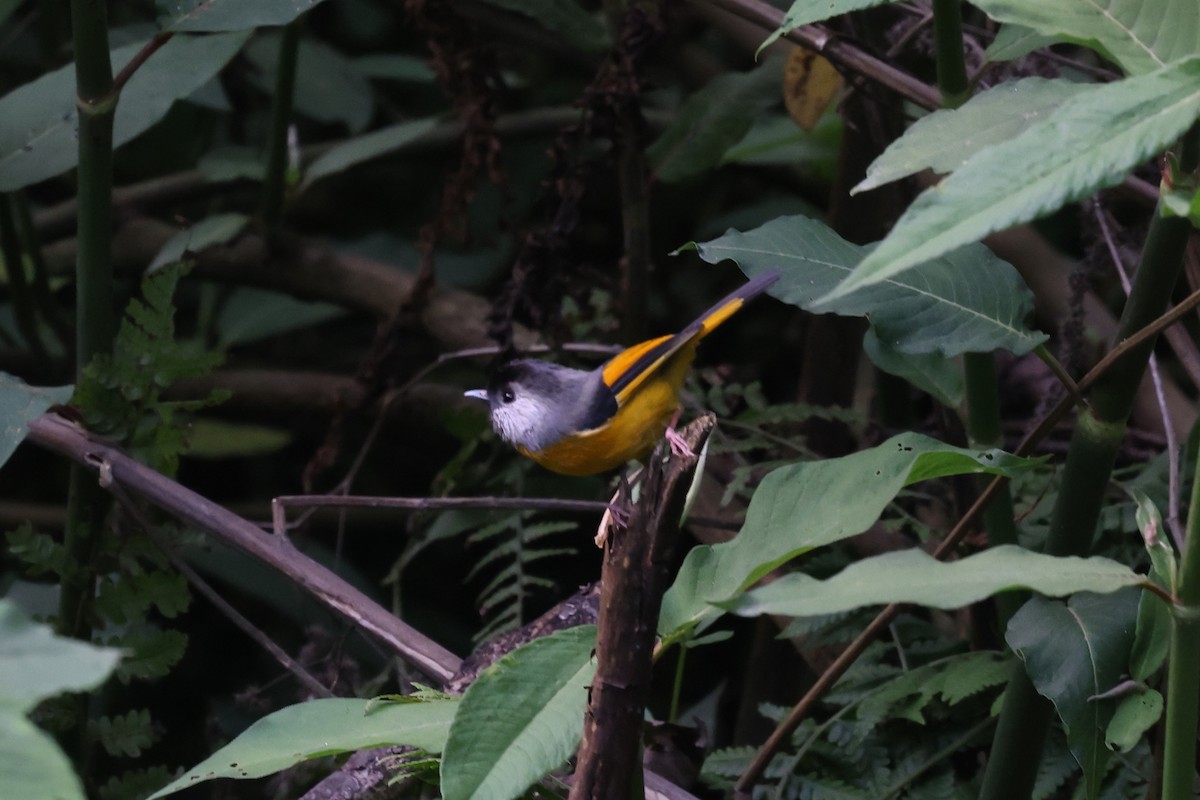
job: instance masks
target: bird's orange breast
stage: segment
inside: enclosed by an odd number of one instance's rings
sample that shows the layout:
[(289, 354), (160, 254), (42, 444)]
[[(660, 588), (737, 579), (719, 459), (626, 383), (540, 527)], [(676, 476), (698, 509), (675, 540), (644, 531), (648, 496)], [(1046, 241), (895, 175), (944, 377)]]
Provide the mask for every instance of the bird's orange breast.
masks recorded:
[(696, 350), (696, 341), (682, 347), (632, 393), (607, 422), (596, 428), (569, 435), (540, 451), (520, 450), (524, 454), (554, 472), (576, 476), (596, 474), (619, 466), (630, 460), (645, 458), (662, 437), (671, 416), (678, 407), (681, 387)]

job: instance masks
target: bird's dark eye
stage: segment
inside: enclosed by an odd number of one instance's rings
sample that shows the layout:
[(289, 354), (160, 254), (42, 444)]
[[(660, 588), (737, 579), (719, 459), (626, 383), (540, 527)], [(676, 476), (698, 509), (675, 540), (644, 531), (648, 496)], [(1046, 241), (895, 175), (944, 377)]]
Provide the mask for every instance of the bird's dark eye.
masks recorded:
[(515, 399), (515, 395), (511, 388), (505, 388), (502, 392), (501, 396), (502, 400), (505, 404), (512, 403)]

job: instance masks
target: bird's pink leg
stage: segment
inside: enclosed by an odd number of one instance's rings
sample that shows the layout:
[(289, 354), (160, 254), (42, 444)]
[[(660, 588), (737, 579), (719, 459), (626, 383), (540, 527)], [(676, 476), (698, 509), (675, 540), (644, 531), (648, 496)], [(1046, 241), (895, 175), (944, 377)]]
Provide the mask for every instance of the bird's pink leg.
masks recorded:
[(664, 433), (664, 435), (670, 447), (672, 454), (677, 457), (690, 457), (696, 455), (689, 445), (675, 429), (675, 427), (678, 423), (682, 412), (682, 407), (677, 407), (673, 414)]

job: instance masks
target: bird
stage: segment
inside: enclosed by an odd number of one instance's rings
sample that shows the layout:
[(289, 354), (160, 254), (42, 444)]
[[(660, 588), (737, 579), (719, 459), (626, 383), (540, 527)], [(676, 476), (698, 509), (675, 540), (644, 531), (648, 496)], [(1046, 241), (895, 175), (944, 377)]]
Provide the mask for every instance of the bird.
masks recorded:
[(673, 430), (680, 411), (680, 391), (700, 340), (779, 279), (779, 271), (772, 270), (756, 276), (718, 302), (678, 333), (651, 339), (629, 347), (594, 370), (580, 370), (537, 359), (514, 359), (501, 364), (492, 372), (487, 388), (467, 391), (464, 395), (487, 402), (493, 430), (521, 453), (554, 472), (572, 476), (584, 476), (602, 473), (633, 460), (644, 460), (665, 435), (674, 452), (687, 452), (686, 443)]

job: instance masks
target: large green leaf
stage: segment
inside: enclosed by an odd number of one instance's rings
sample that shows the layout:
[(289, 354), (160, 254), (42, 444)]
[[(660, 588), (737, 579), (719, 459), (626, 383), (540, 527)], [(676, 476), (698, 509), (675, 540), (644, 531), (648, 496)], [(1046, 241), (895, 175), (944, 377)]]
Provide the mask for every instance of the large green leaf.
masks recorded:
[(772, 32), (759, 48), (760, 51), (791, 31), (804, 25), (817, 22), (847, 13), (884, 4), (895, 0), (795, 0), (786, 12), (779, 28)]
[(347, 140), (325, 152), (310, 165), (305, 174), (305, 186), (322, 177), (340, 172), (350, 167), (390, 153), (427, 133), (437, 125), (434, 119), (420, 119), (401, 123), (376, 130), (364, 135)]
[(962, 369), (958, 361), (936, 353), (907, 354), (883, 342), (872, 327), (863, 335), (862, 350), (879, 369), (903, 379), (925, 392), (950, 409), (957, 409), (964, 399), (965, 387)]
[[(298, 46), (293, 105), (296, 112), (318, 121), (344, 124), (353, 135), (366, 129), (374, 113), (374, 96), (369, 83), (349, 57), (325, 43), (302, 37)], [(280, 49), (283, 37), (280, 32), (270, 32), (256, 37), (246, 49), (245, 56), (258, 68), (251, 73), (251, 79), (265, 94), (273, 94), (276, 88)]]
[(1095, 798), (1109, 753), (1104, 743), (1105, 732), (1117, 705), (1115, 698), (1097, 698), (1118, 683), (1127, 669), (1138, 607), (1138, 591), (1126, 591), (1108, 595), (1081, 594), (1071, 598), (1066, 604), (1034, 596), (1009, 621), (1006, 637), (1009, 645), (1025, 663), (1027, 673), (1038, 692), (1052, 701), (1065, 727), (1072, 754), (1083, 769), (1088, 797)]
[(562, 630), (516, 649), (485, 670), (465, 693), (445, 748), (441, 771), (443, 796), (448, 800), (505, 800), (519, 796), (526, 788), (570, 757), (580, 740), (588, 686), (596, 668), (591, 654), (595, 645), (595, 627), (590, 625)]
[(986, 49), (985, 55), (988, 60), (994, 62), (998, 61), (1015, 60), (1033, 51), (1057, 42), (1057, 38), (1044, 35), (1023, 26), (1012, 24), (1005, 24), (1000, 29), (991, 43)]
[(93, 688), (103, 682), (116, 666), (121, 657), (120, 650), (101, 647), (71, 639), (56, 636), (48, 626), (34, 623), (9, 600), (0, 600), (0, 708), (22, 713), (31, 709), (44, 699), (68, 691), (81, 691)]
[(49, 387), (31, 387), (14, 376), (0, 372), (0, 437), (0, 467), (5, 463), (26, 436), (28, 422), (42, 415), (50, 406), (68, 402), (73, 391), (73, 386)]
[(271, 774), (305, 760), (367, 748), (394, 745), (408, 745), (433, 753), (440, 752), (445, 743), (452, 719), (459, 705), (458, 698), (379, 704), (367, 712), (368, 701), (354, 698), (325, 698), (289, 706), (260, 719), (227, 745), (151, 796), (151, 800), (214, 778), (256, 778)]
[(851, 190), (851, 194), (868, 190), (926, 169), (942, 173), (953, 172), (980, 150), (1009, 140), (1056, 109), (1066, 100), (1087, 89), (1089, 85), (1060, 79), (1050, 80), (1035, 77), (1006, 82), (975, 96), (960, 108), (935, 111), (919, 120), (885, 150), (868, 168), (866, 178)]
[(1193, 58), (1144, 76), (1092, 87), (1065, 101), (1059, 108), (1012, 139), (980, 151), (944, 181), (923, 193), (908, 209), (890, 233), (825, 302), (886, 279), (983, 236), (1034, 219), (1123, 179), (1129, 170), (1173, 142), (1200, 114), (1200, 58)]
[(575, 0), (485, 0), (490, 4), (518, 13), (531, 19), (554, 35), (569, 47), (592, 53), (602, 52), (612, 44), (604, 20), (599, 16), (588, 12)]
[(52, 798), (56, 800), (84, 800), (86, 796), (69, 760), (52, 737), (40, 729), (22, 715), (8, 710), (0, 710), (0, 798)]
[(780, 59), (770, 59), (749, 72), (722, 75), (689, 96), (670, 125), (645, 152), (658, 181), (675, 182), (715, 167), (721, 163), (726, 152), (741, 141), (764, 110), (779, 102), (781, 97), (782, 63)]
[(172, 236), (162, 247), (151, 262), (146, 271), (153, 272), (169, 264), (176, 263), (184, 259), (187, 253), (196, 253), (210, 246), (226, 243), (238, 235), (250, 220), (249, 216), (238, 213), (218, 213), (205, 218)]
[(711, 603), (728, 600), (777, 566), (816, 547), (855, 535), (869, 528), (904, 486), (923, 480), (957, 474), (982, 473), (1012, 475), (1037, 463), (994, 450), (983, 452), (954, 447), (916, 433), (904, 433), (890, 439), (877, 447), (836, 459), (792, 464), (774, 470), (763, 479), (752, 499), (741, 531), (731, 542), (694, 548), (688, 555), (675, 581), (665, 596), (659, 622), (660, 635), (684, 636), (697, 623), (715, 618), (720, 612)]
[(1050, 596), (1066, 596), (1082, 591), (1109, 592), (1143, 583), (1146, 577), (1117, 562), (1104, 558), (1057, 557), (1026, 550), (1014, 545), (1002, 545), (951, 563), (937, 560), (920, 548), (893, 552), (860, 560), (829, 579), (820, 580), (795, 572), (721, 605), (741, 615), (781, 614), (791, 616), (810, 616), (842, 612), (865, 606), (892, 603), (909, 603), (941, 609), (960, 608), (1004, 591), (1029, 590)]
[(1039, 0), (978, 0), (974, 4), (998, 21), (1017, 24), (1046, 35), (1092, 47), (1116, 61), (1129, 75), (1148, 73), (1174, 61), (1200, 53), (1200, 5), (1193, 0)]
[(324, 0), (317, 0), (227, 0), (158, 0), (160, 11), (160, 24), (165, 30), (195, 32), (240, 31), (266, 26), (276, 26), (285, 25)]
[[(11, 191), (55, 176), (75, 166), (78, 158), (76, 96), (74, 66), (68, 65), (14, 90), (0, 99), (0, 117), (10, 124), (0, 125), (0, 191)], [(249, 31), (209, 36), (175, 36), (138, 69), (122, 91), (115, 115), (113, 140), (114, 148), (127, 142), (150, 127), (164, 116), (176, 100), (188, 96), (211, 78), (239, 51), (249, 35)], [(111, 57), (115, 70), (123, 67), (146, 45), (145, 41), (112, 50)]]
[(782, 278), (768, 291), (777, 298), (815, 312), (830, 312), (850, 316), (868, 316), (880, 339), (894, 349), (906, 353), (938, 353), (947, 357), (966, 352), (988, 352), (1000, 348), (1022, 355), (1048, 338), (1023, 324), (1032, 309), (1032, 297), (1016, 270), (978, 244), (925, 263), (895, 280), (887, 280), (829, 302), (819, 302), (848, 275), (869, 249), (846, 241), (821, 222), (803, 216), (781, 217), (745, 233), (732, 230), (712, 241), (691, 245), (710, 264), (729, 258), (737, 262), (749, 276), (777, 268)]

